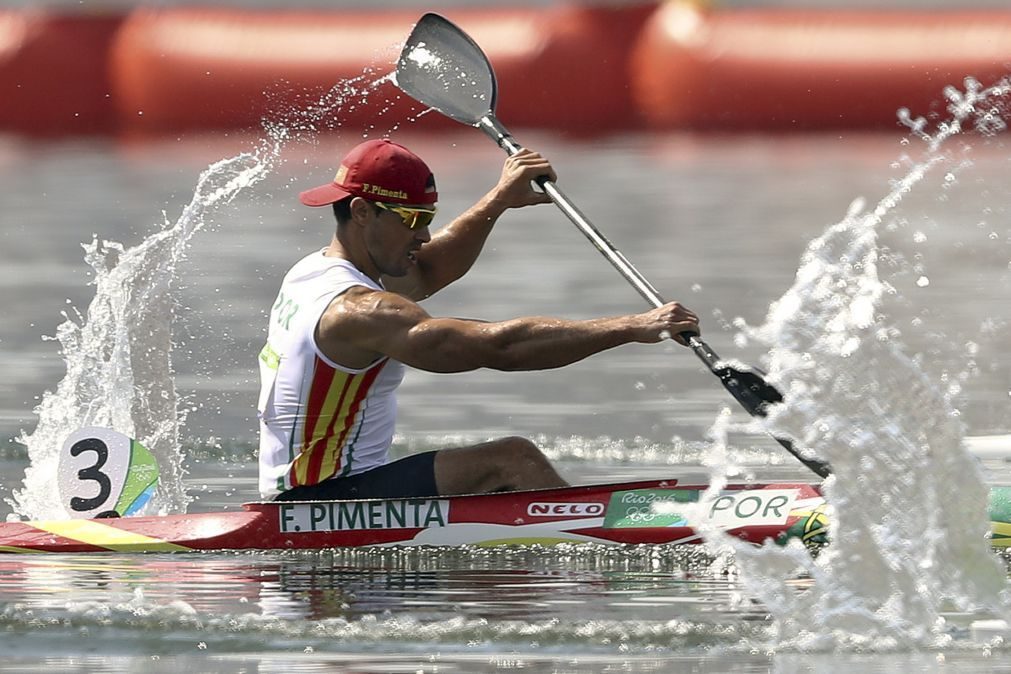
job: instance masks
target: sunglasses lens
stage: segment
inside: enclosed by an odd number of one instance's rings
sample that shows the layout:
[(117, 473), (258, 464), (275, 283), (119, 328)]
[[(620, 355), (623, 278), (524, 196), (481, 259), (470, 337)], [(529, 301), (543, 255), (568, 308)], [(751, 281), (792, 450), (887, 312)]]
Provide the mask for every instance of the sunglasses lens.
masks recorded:
[(405, 207), (391, 206), (381, 202), (374, 202), (379, 208), (396, 214), (401, 218), (405, 226), (412, 230), (427, 227), (434, 219), (437, 210), (420, 209)]
[(411, 230), (424, 228), (430, 225), (434, 219), (435, 213), (434, 211), (428, 211), (419, 210), (415, 211), (411, 211), (409, 217), (405, 218), (405, 222)]

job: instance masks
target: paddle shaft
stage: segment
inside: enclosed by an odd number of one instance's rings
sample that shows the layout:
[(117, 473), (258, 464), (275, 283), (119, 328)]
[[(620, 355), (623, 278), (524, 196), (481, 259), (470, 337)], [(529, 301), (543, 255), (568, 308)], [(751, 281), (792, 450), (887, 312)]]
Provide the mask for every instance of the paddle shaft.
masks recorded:
[[(639, 293), (649, 303), (657, 309), (667, 303), (654, 287), (624, 256), (582, 213), (551, 180), (543, 176), (536, 179), (537, 183), (558, 207), (598, 250)], [(479, 128), (492, 138), (497, 144), (511, 156), (519, 152), (521, 147), (502, 124), (491, 113), (481, 118)], [(719, 357), (696, 333), (688, 332), (682, 334), (694, 352), (714, 374)]]
[[(495, 116), (496, 82), (490, 62), (477, 44), (457, 26), (438, 14), (426, 13), (410, 34), (398, 61), (396, 77), (397, 86), (419, 101), (462, 123), (478, 127), (512, 157), (522, 148)], [(756, 371), (735, 368), (721, 361), (716, 353), (692, 330), (678, 334), (741, 405), (753, 416), (766, 416), (768, 406), (783, 401), (783, 396)], [(547, 195), (623, 276), (655, 309), (667, 304), (656, 290), (588, 220), (546, 175), (534, 180)], [(786, 439), (775, 438), (781, 445), (818, 475), (824, 477), (831, 472), (827, 464), (799, 454)], [(465, 75), (469, 86), (449, 87), (441, 74), (454, 71)]]
[[(767, 404), (782, 401), (782, 395), (755, 373), (743, 373), (720, 363), (720, 357), (694, 332), (685, 332), (681, 335), (696, 355), (735, 397), (751, 415), (765, 417)], [(640, 294), (654, 307), (658, 308), (666, 303), (654, 287), (581, 212), (547, 176), (541, 176), (535, 181), (559, 208)], [(483, 131), (511, 156), (516, 154), (522, 149), (505, 127), (490, 112), (481, 117), (477, 125)], [(774, 439), (807, 467), (823, 479), (831, 475), (831, 467), (823, 461), (805, 456), (795, 449), (790, 441), (774, 435)], [(746, 381), (748, 377), (757, 382), (760, 395), (756, 396), (756, 390), (749, 387)]]

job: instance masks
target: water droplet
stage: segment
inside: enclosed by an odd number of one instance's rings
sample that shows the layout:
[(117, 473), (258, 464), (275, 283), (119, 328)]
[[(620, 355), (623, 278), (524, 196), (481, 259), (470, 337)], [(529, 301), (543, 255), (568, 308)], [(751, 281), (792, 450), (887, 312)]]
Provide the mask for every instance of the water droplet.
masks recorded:
[(928, 277), (924, 276), (920, 276), (916, 281), (916, 285), (921, 288), (929, 286), (930, 281)]

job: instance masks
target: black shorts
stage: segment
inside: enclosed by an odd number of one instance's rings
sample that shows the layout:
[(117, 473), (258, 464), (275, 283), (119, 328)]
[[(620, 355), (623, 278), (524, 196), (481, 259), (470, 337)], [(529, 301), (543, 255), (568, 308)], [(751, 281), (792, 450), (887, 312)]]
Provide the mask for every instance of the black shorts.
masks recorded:
[(274, 501), (305, 501), (389, 498), (413, 498), (438, 496), (434, 472), (435, 451), (409, 455), (409, 456), (362, 473), (346, 477), (329, 479), (315, 485), (298, 486), (275, 497)]

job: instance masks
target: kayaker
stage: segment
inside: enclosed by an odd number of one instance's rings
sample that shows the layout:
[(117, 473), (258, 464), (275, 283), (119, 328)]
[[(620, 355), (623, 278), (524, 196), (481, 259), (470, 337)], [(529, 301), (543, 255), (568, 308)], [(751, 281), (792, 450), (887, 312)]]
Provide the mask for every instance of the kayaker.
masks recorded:
[(432, 372), (460, 372), (485, 368), (504, 370), (537, 370), (564, 366), (606, 349), (633, 342), (652, 343), (699, 328), (697, 315), (676, 302), (639, 314), (585, 320), (527, 317), (495, 322), (432, 317), (418, 303), (463, 276), (475, 262), (496, 221), (507, 210), (550, 201), (531, 182), (543, 174), (555, 179), (554, 169), (540, 153), (525, 149), (506, 160), (499, 182), (470, 209), (432, 235), (429, 228), (435, 216), (438, 196), (434, 175), (418, 155), (389, 140), (369, 140), (352, 149), (342, 161), (334, 181), (301, 193), (300, 201), (311, 208), (332, 205), (337, 224), (330, 244), (298, 261), (285, 276), (270, 315), (267, 344), (260, 353), (260, 491), (265, 498), (304, 500), (428, 496), (566, 486), (543, 453), (528, 439), (510, 436), (473, 445), (416, 454), (388, 463), (397, 409), (395, 392), (402, 379), (405, 365)]

